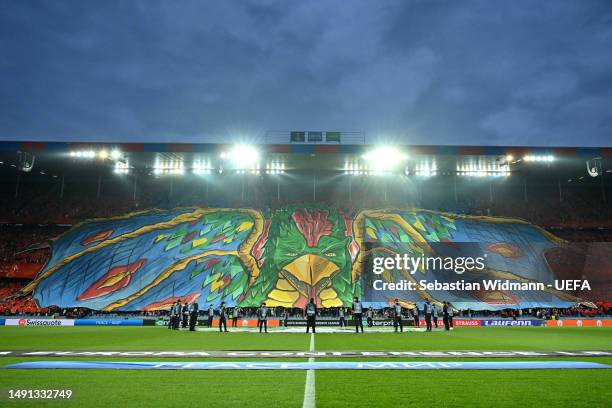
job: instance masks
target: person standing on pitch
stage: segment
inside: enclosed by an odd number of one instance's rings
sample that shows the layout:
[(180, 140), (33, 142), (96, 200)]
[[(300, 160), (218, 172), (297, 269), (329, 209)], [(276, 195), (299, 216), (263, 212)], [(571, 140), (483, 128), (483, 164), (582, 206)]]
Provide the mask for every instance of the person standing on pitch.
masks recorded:
[(317, 313), (316, 305), (314, 302), (314, 298), (311, 298), (309, 303), (307, 305), (305, 311), (306, 318), (307, 320), (307, 324), (306, 333), (310, 333), (309, 332), (310, 327), (312, 327), (313, 334), (316, 333), (316, 311)]
[(174, 330), (178, 330), (179, 328), (180, 319), (181, 305), (179, 300), (174, 306), (174, 311), (173, 328)]
[(190, 306), (189, 311), (190, 311), (189, 326), (189, 330), (191, 331), (195, 331), (195, 327), (197, 324), (198, 315), (199, 311), (199, 306), (197, 302), (193, 302)]
[(415, 305), (413, 311), (414, 326), (417, 328), (421, 327), (420, 326), (419, 315), (419, 313), (420, 315), (418, 306), (415, 302)]
[(366, 312), (367, 323), (368, 327), (372, 327), (373, 326), (373, 322), (374, 312), (372, 308), (370, 306)]
[(174, 323), (174, 315), (173, 315), (175, 307), (176, 302), (173, 302), (170, 308), (169, 315), (168, 325), (168, 329), (173, 329)]
[(257, 314), (259, 323), (259, 330), (260, 334), (262, 332), (262, 328), (265, 328), (265, 333), (267, 333), (267, 320), (269, 312), (265, 302), (264, 302), (258, 310)]
[(423, 312), (425, 317), (426, 325), (426, 331), (430, 332), (431, 330), (432, 332), (431, 315), (431, 304), (429, 300), (427, 299), (424, 305)]
[(402, 313), (402, 307), (397, 298), (395, 299), (394, 308), (394, 326), (395, 332), (398, 332), (398, 326), (399, 324), (400, 331), (403, 332)]
[(211, 328), (213, 324), (214, 314), (214, 309), (212, 303), (209, 307), (208, 312), (208, 316), (207, 325), (210, 329)]
[(187, 328), (189, 315), (189, 310), (187, 302), (185, 301), (183, 305), (181, 310), (182, 318), (182, 327), (183, 329)]
[(449, 314), (448, 310), (449, 306), (448, 307), (448, 302), (444, 301), (443, 303), (443, 307), (442, 311), (443, 315), (443, 321), (445, 328), (446, 331), (450, 330), (449, 329)]
[(434, 303), (432, 306), (432, 315), (434, 324), (437, 329), (438, 327), (438, 309), (436, 305)]
[(345, 316), (346, 312), (345, 308), (341, 306), (339, 309), (339, 323), (340, 327), (347, 327)]
[(233, 309), (232, 318), (232, 327), (237, 327), (237, 324), (240, 313), (240, 308), (236, 307)]
[(359, 328), (361, 328), (361, 332), (363, 333), (363, 307), (361, 302), (360, 302), (358, 297), (354, 297), (354, 301), (352, 306), (353, 314), (353, 319), (355, 323), (356, 331), (356, 333), (359, 333)]
[(228, 333), (227, 326), (227, 309), (225, 303), (226, 302), (222, 302), (220, 307), (219, 314), (220, 315), (219, 320), (219, 329), (221, 333), (223, 331), (222, 328), (223, 326), (224, 331)]
[(448, 320), (450, 328), (450, 330), (454, 330), (453, 323), (454, 312), (453, 308), (449, 302), (448, 304)]

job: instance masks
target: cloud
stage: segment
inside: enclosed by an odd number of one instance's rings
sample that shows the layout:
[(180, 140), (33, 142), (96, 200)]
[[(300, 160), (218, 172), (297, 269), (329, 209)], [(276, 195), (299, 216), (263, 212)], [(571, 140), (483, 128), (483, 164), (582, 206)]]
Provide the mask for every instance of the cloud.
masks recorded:
[(611, 145), (612, 123), (612, 52), (612, 3), (605, 1), (494, 1), (439, 2), (419, 1), (344, 1), (278, 2), (274, 1), (218, 2), (112, 1), (102, 2), (74, 1), (58, 2), (0, 2), (0, 135), (1, 139), (181, 141), (218, 141), (236, 137), (257, 137), (269, 130), (315, 129), (364, 130), (371, 140), (389, 139), (418, 144), (512, 144)]

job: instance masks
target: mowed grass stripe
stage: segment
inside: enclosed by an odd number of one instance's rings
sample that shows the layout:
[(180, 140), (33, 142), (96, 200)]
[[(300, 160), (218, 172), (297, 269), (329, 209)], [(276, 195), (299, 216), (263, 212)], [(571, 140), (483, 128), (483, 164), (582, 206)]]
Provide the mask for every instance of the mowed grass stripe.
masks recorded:
[(612, 350), (612, 327), (564, 328), (538, 327), (462, 327), (449, 332), (411, 332), (402, 334), (390, 333), (340, 334), (317, 334), (317, 350), (323, 351), (360, 350), (391, 350), (395, 351), (408, 350), (524, 350)]
[[(360, 371), (318, 371), (316, 378), (316, 399), (318, 407), (366, 406), (371, 407), (407, 406), (416, 407), (445, 406), (508, 407), (545, 405), (549, 406), (596, 407), (607, 407), (612, 396), (612, 370), (544, 370), (508, 371)], [(61, 370), (0, 370), (0, 382), (3, 388), (49, 389), (70, 388), (76, 392), (75, 406), (87, 408), (110, 405), (132, 408), (149, 406), (164, 407), (200, 407), (204, 406), (227, 407), (243, 406), (254, 407), (298, 407), (303, 403), (304, 387), (304, 371), (219, 371), (209, 372), (197, 371)], [(58, 402), (32, 402), (18, 404), (27, 407), (53, 407)], [(611, 358), (587, 360), (610, 364)], [(21, 359), (5, 358), (0, 360), (11, 364)]]
[(310, 336), (304, 333), (268, 334), (241, 332), (231, 333), (175, 331), (160, 327), (20, 327), (0, 326), (0, 348), (7, 350), (117, 350), (145, 350), (149, 351), (168, 350), (180, 351), (225, 350), (286, 350), (301, 351), (308, 350)]
[(612, 370), (541, 370), (509, 371), (499, 370), (477, 371), (360, 371), (318, 371), (317, 376), (317, 399), (319, 408), (326, 408), (354, 406), (381, 407), (481, 407), (485, 408), (498, 407), (583, 407), (588, 408), (609, 407), (612, 399)]
[[(163, 371), (133, 370), (0, 370), (0, 382), (2, 389), (73, 389), (76, 398), (65, 406), (86, 407), (114, 406), (130, 408), (153, 407), (232, 407), (276, 407), (301, 407), (304, 388), (304, 371), (191, 371), (169, 370)], [(20, 407), (59, 407), (58, 402), (33, 401), (14, 403)]]
[[(281, 350), (308, 351), (310, 336), (304, 333), (273, 333), (265, 334), (238, 332), (232, 333), (173, 331), (158, 327), (16, 327), (1, 326), (0, 331), (0, 349), (11, 350), (93, 350), (146, 350), (155, 351), (164, 350), (183, 351), (224, 350)], [(316, 333), (316, 350), (325, 351), (348, 350), (569, 350), (612, 350), (612, 328), (606, 327), (561, 328), (537, 327), (492, 327), (486, 328), (462, 327), (450, 332), (370, 333), (361, 334), (347, 333)]]

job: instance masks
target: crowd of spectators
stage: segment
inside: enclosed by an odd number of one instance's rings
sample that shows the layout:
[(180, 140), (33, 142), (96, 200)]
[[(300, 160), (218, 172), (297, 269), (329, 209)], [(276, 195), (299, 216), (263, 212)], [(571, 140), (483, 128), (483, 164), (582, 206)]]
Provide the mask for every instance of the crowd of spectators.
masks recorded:
[(566, 188), (559, 195), (556, 185), (533, 185), (524, 196), (519, 185), (496, 188), (494, 193), (487, 188), (487, 183), (476, 183), (464, 185), (454, 192), (451, 185), (425, 183), (418, 187), (406, 188), (403, 184), (395, 185), (392, 181), (354, 180), (349, 194), (349, 184), (337, 179), (319, 180), (315, 190), (310, 179), (294, 182), (288, 177), (282, 182), (254, 177), (246, 180), (222, 184), (200, 180), (196, 185), (193, 181), (174, 179), (149, 179), (140, 181), (134, 190), (131, 183), (117, 181), (107, 182), (98, 190), (95, 183), (74, 181), (59, 192), (57, 185), (23, 186), (18, 195), (4, 194), (0, 196), (0, 222), (30, 224), (73, 224), (85, 219), (110, 217), (148, 208), (168, 208), (191, 206), (254, 208), (274, 210), (285, 205), (315, 201), (350, 209), (393, 207), (415, 207), (463, 214), (500, 216), (521, 218), (544, 227), (612, 227), (612, 205), (607, 204), (600, 188)]

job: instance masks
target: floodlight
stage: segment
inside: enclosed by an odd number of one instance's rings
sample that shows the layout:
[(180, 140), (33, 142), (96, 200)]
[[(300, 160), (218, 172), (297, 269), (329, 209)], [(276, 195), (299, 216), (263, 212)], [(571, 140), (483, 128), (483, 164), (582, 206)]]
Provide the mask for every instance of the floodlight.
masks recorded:
[(229, 158), (238, 169), (248, 168), (254, 166), (257, 162), (259, 157), (259, 153), (257, 149), (253, 146), (249, 145), (235, 145), (228, 154), (222, 154), (221, 158)]
[(370, 163), (370, 168), (377, 170), (389, 170), (401, 162), (407, 160), (408, 156), (396, 148), (388, 146), (382, 146), (362, 155), (362, 158)]

